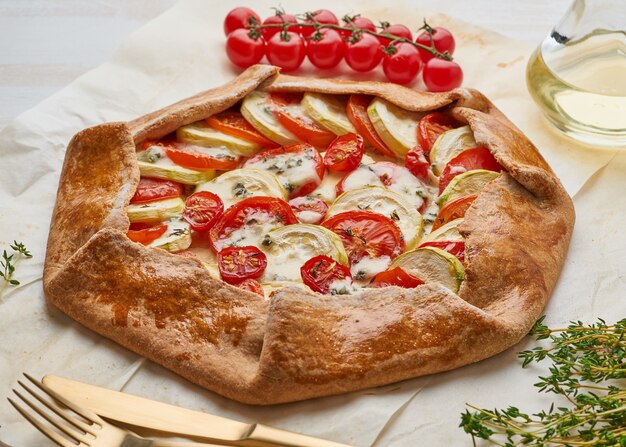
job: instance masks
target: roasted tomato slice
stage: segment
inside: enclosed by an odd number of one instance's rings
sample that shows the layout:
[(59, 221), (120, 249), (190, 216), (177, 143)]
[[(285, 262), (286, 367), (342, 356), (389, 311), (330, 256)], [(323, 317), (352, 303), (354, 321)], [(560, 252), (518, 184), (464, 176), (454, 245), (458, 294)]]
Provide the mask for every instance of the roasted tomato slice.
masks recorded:
[(417, 127), (417, 139), (419, 144), (423, 150), (427, 159), (429, 159), (429, 153), (436, 139), (443, 133), (449, 130), (459, 127), (461, 125), (455, 119), (446, 114), (439, 112), (433, 112), (421, 118)]
[(336, 136), (316, 123), (302, 112), (300, 104), (303, 95), (297, 94), (285, 94), (271, 93), (270, 100), (275, 116), (282, 126), (302, 140), (316, 147), (325, 148), (331, 143)]
[(350, 261), (351, 269), (357, 280), (368, 278), (386, 269), (392, 259), (404, 251), (404, 241), (399, 227), (390, 219), (378, 213), (367, 211), (346, 211), (338, 214), (324, 221), (321, 225), (337, 234), (342, 241)]
[(373, 287), (377, 287), (396, 286), (406, 288), (414, 288), (425, 283), (420, 279), (410, 274), (399, 267), (397, 267), (392, 269), (381, 272), (376, 275), (371, 285)]
[(377, 133), (367, 113), (367, 109), (372, 99), (370, 96), (362, 95), (351, 95), (347, 105), (347, 116), (357, 131), (365, 140), (369, 144), (382, 154), (395, 158), (395, 154), (389, 149), (388, 149), (383, 141)]
[(246, 246), (242, 247), (226, 247), (218, 253), (218, 267), (223, 280), (231, 284), (236, 284), (248, 279), (254, 279), (259, 277), (265, 270), (267, 266), (267, 259), (265, 254), (256, 247), (252, 246)]
[(423, 180), (427, 180), (430, 166), (429, 160), (427, 158), (424, 153), (424, 151), (421, 147), (417, 146), (408, 152), (405, 157), (405, 167), (414, 175), (419, 178)]
[(472, 194), (455, 199), (446, 203), (444, 206), (439, 212), (433, 223), (432, 230), (433, 231), (449, 222), (450, 222), (456, 219), (464, 217), (467, 210), (478, 196), (476, 194)]
[(451, 254), (459, 259), (459, 261), (464, 262), (465, 245), (464, 241), (432, 241), (421, 244), (419, 248), (426, 247), (431, 247), (438, 248), (447, 252)]
[(324, 157), (324, 163), (329, 170), (335, 172), (348, 172), (352, 171), (358, 167), (362, 159), (364, 152), (364, 145), (362, 136), (350, 133), (338, 137), (329, 145)]
[(254, 279), (247, 279), (236, 285), (238, 288), (254, 293), (263, 297), (265, 296), (264, 291), (262, 286), (259, 282)]
[(136, 191), (130, 202), (132, 204), (136, 204), (147, 203), (155, 201), (178, 197), (182, 196), (183, 192), (183, 186), (179, 183), (173, 181), (149, 178), (145, 178), (141, 177)]
[(207, 191), (199, 191), (187, 197), (185, 204), (185, 209), (182, 215), (183, 219), (189, 223), (193, 230), (200, 232), (208, 231), (223, 214), (224, 208), (222, 200), (214, 193)]
[(271, 149), (259, 153), (245, 162), (244, 168), (253, 168), (267, 171), (276, 175), (283, 186), (288, 192), (290, 198), (308, 194), (317, 188), (322, 181), (326, 171), (321, 155), (315, 148), (308, 144), (300, 144), (283, 148)]
[(310, 224), (318, 224), (323, 220), (327, 213), (328, 209), (328, 205), (323, 201), (321, 199), (310, 196), (300, 196), (302, 197), (297, 197), (289, 201), (289, 204), (300, 222)]
[(449, 161), (445, 167), (439, 179), (439, 195), (443, 192), (445, 188), (455, 176), (471, 170), (481, 169), (499, 172), (503, 170), (502, 166), (497, 162), (489, 150), (483, 147), (478, 147), (465, 150)]
[(141, 243), (145, 245), (149, 244), (158, 238), (165, 233), (168, 227), (164, 224), (153, 225), (144, 223), (140, 223), (131, 223), (129, 230), (127, 234), (130, 240)]
[(333, 290), (341, 289), (341, 283), (348, 283), (342, 286), (350, 285), (352, 281), (352, 277), (349, 269), (326, 255), (319, 255), (307, 261), (301, 268), (301, 276), (304, 283), (313, 290), (323, 294), (327, 294)]
[[(163, 147), (169, 159), (174, 163), (185, 168), (197, 170), (228, 170), (237, 168), (241, 161), (241, 157), (225, 148), (211, 148), (188, 144), (175, 141), (163, 141), (158, 143), (150, 143), (150, 145), (158, 145)], [(144, 147), (149, 144), (145, 142)]]
[(227, 110), (205, 119), (206, 123), (213, 128), (223, 133), (249, 141), (260, 145), (266, 148), (275, 148), (279, 146), (276, 143), (268, 139), (255, 129), (243, 116), (240, 112), (233, 110)]
[(269, 230), (282, 226), (298, 223), (297, 219), (290, 207), (285, 201), (274, 197), (256, 196), (245, 199), (230, 206), (213, 226), (209, 232), (209, 241), (213, 249), (217, 252), (228, 246), (246, 246), (251, 245), (258, 246)]

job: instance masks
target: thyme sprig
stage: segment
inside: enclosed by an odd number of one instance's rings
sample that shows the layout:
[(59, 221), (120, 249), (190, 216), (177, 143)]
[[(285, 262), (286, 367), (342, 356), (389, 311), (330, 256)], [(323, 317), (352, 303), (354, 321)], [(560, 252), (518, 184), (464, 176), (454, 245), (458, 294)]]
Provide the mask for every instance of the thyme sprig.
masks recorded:
[(2, 278), (2, 283), (0, 286), (0, 294), (7, 285), (11, 285), (16, 286), (20, 284), (20, 282), (13, 278), (16, 264), (21, 257), (31, 258), (32, 254), (27, 250), (23, 243), (15, 241), (9, 246), (13, 251), (13, 253), (9, 255), (7, 250), (3, 250), (2, 257), (0, 261), (0, 278)]
[(286, 32), (292, 27), (299, 27), (296, 29), (309, 28), (314, 28), (314, 33), (310, 36), (314, 40), (318, 40), (322, 38), (320, 30), (325, 29), (332, 29), (351, 33), (347, 40), (354, 43), (360, 39), (361, 34), (366, 33), (381, 38), (386, 38), (391, 41), (384, 50), (388, 54), (394, 54), (396, 51), (396, 44), (401, 43), (407, 43), (421, 49), (429, 52), (435, 57), (450, 61), (454, 58), (447, 52), (441, 53), (435, 48), (432, 34), (436, 31), (424, 21), (424, 25), (418, 30), (425, 30), (430, 36), (431, 45), (427, 46), (402, 37), (396, 36), (385, 32), (386, 26), (390, 25), (386, 22), (382, 22), (380, 27), (383, 32), (375, 32), (370, 30), (357, 28), (349, 21), (345, 21), (351, 17), (346, 15), (343, 20), (346, 22), (346, 26), (320, 23), (315, 19), (315, 15), (311, 12), (307, 12), (303, 14), (297, 15), (297, 23), (286, 22), (275, 24), (261, 24), (252, 18), (246, 27), (249, 31), (249, 36), (255, 40), (262, 36), (262, 30), (269, 28), (280, 28), (281, 38), (284, 40), (289, 40), (289, 36)]
[(523, 367), (548, 359), (552, 362), (548, 375), (539, 377), (540, 381), (535, 384), (539, 391), (558, 394), (568, 401), (567, 405), (557, 407), (553, 404), (549, 410), (529, 415), (512, 406), (505, 409), (489, 410), (468, 404), (473, 411), (467, 410), (461, 416), (461, 427), (474, 438), (480, 438), (502, 447), (527, 446), (545, 447), (560, 446), (626, 446), (626, 391), (623, 386), (626, 375), (626, 318), (611, 325), (600, 319), (595, 323), (586, 326), (580, 321), (572, 322), (566, 328), (549, 329), (540, 318), (529, 332), (539, 341), (549, 339), (549, 346), (541, 346), (518, 353)]

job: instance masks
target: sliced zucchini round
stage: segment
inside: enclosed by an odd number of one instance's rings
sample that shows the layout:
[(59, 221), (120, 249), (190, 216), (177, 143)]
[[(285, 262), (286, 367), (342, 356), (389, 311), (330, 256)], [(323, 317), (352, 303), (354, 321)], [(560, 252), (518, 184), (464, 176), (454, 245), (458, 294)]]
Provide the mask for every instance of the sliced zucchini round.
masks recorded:
[(416, 245), (422, 230), (423, 220), (421, 215), (409, 201), (399, 194), (379, 186), (367, 186), (361, 188), (350, 190), (345, 192), (336, 199), (328, 210), (328, 217), (345, 211), (356, 210), (362, 210), (373, 211), (382, 214), (391, 219), (396, 223), (402, 232), (407, 249), (411, 249)]
[(196, 187), (196, 192), (201, 191), (210, 191), (217, 195), (222, 199), (225, 209), (237, 202), (246, 198), (257, 196), (267, 196), (276, 197), (286, 200), (288, 195), (276, 176), (269, 172), (256, 169), (243, 168), (225, 172), (211, 181), (201, 184)]
[(462, 218), (458, 218), (440, 227), (431, 233), (425, 238), (423, 242), (442, 241), (464, 241), (463, 236), (459, 233), (458, 226), (465, 220)]
[(185, 168), (175, 164), (168, 158), (164, 149), (159, 146), (153, 146), (145, 150), (137, 153), (138, 166), (142, 176), (170, 180), (185, 184), (194, 185), (209, 181), (214, 178), (216, 174), (216, 170), (205, 170), (201, 171)]
[(404, 157), (408, 151), (417, 145), (417, 126), (419, 119), (425, 114), (421, 113), (407, 111), (391, 103), (380, 98), (375, 98), (368, 107), (367, 112), (370, 119), (377, 133), (388, 147), (399, 157)]
[(177, 129), (176, 136), (178, 140), (187, 143), (207, 147), (224, 147), (231, 150), (237, 154), (248, 157), (254, 154), (262, 148), (259, 144), (225, 134), (212, 128), (202, 121), (200, 121), (189, 125), (183, 126)]
[(241, 106), (240, 111), (244, 117), (252, 126), (266, 137), (275, 142), (283, 146), (287, 146), (299, 143), (298, 138), (292, 133), (282, 126), (276, 118), (272, 110), (272, 106), (269, 100), (269, 94), (265, 92), (255, 91), (247, 95), (244, 99)]
[(166, 223), (168, 227), (165, 233), (155, 240), (148, 244), (149, 247), (155, 247), (164, 249), (171, 252), (181, 251), (190, 247), (192, 241), (191, 234), (191, 230), (189, 224), (179, 217), (168, 220)]
[(346, 112), (347, 100), (345, 97), (334, 95), (315, 93), (305, 93), (302, 100), (301, 105), (305, 113), (318, 124), (329, 131), (337, 135), (342, 135), (350, 133), (356, 133), (356, 130), (349, 120)]
[(340, 238), (335, 233), (321, 226), (308, 224), (295, 224), (277, 228), (269, 231), (262, 241), (261, 246), (267, 256), (268, 264), (261, 282), (282, 281), (290, 281), (301, 282), (300, 268), (308, 260), (318, 255), (327, 255), (343, 265), (348, 265), (348, 258)]
[(427, 283), (438, 283), (456, 293), (457, 293), (464, 278), (464, 268), (460, 261), (454, 256), (440, 249), (432, 247), (423, 247), (405, 253), (394, 259), (389, 268), (400, 267), (408, 273), (417, 277)]
[(463, 151), (477, 146), (472, 129), (468, 126), (465, 126), (447, 131), (441, 134), (434, 143), (430, 152), (430, 158), (432, 170), (435, 175), (439, 176), (442, 172), (448, 162)]
[(437, 200), (438, 205), (442, 207), (449, 201), (460, 197), (479, 193), (485, 185), (500, 176), (499, 172), (478, 169), (480, 170), (472, 170), (456, 176), (451, 180)]
[(127, 212), (130, 222), (150, 222), (161, 221), (180, 216), (185, 207), (185, 204), (181, 197), (177, 197), (141, 204), (132, 204), (127, 207)]

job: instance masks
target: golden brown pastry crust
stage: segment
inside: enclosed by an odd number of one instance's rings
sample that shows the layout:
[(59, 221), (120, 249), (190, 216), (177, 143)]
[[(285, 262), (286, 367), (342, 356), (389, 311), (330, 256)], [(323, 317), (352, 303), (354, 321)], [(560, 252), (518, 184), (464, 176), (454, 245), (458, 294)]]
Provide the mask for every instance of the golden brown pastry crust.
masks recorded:
[[(89, 328), (211, 390), (240, 402), (267, 405), (347, 392), (456, 368), (495, 355), (519, 341), (540, 315), (556, 283), (570, 240), (575, 216), (571, 199), (533, 144), (480, 93), (466, 88), (440, 94), (425, 93), (386, 83), (309, 79), (280, 75), (274, 66), (254, 66), (230, 83), (126, 123), (105, 124), (78, 132), (68, 146), (50, 231), (44, 275), (45, 296), (60, 309)], [(134, 143), (163, 136), (181, 126), (226, 109), (256, 88), (268, 91), (312, 91), (342, 94), (360, 93), (380, 96), (408, 110), (428, 111), (447, 106), (456, 117), (472, 126), (477, 142), (488, 147), (508, 172), (487, 186), (469, 210), (460, 230), (466, 238), (466, 278), (458, 295), (434, 283), (410, 290), (394, 287), (367, 290), (354, 296), (323, 296), (295, 288), (279, 289), (270, 302), (212, 278), (199, 261), (133, 243), (124, 235), (130, 225), (125, 211), (139, 179)]]

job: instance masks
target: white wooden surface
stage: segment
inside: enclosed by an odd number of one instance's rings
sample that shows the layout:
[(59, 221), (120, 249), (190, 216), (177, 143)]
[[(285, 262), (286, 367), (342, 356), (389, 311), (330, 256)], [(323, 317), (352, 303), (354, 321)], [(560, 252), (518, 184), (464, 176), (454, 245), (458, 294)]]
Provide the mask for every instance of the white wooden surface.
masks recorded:
[[(95, 1), (73, 0), (0, 0), (0, 128), (10, 120), (69, 83), (74, 79), (107, 59), (130, 33), (174, 4), (176, 0), (105, 0)], [(569, 5), (572, 0), (528, 0), (524, 1), (510, 0), (496, 2), (491, 0), (449, 0), (439, 1), (411, 0), (417, 6), (438, 11), (490, 28), (505, 35), (532, 42), (538, 42), (547, 34)], [(206, 25), (222, 27), (221, 17), (216, 17), (214, 22)], [(276, 1), (289, 11), (289, 0)], [(269, 15), (270, 11), (257, 11), (263, 16)]]

